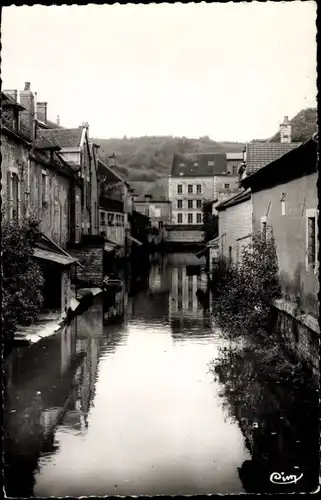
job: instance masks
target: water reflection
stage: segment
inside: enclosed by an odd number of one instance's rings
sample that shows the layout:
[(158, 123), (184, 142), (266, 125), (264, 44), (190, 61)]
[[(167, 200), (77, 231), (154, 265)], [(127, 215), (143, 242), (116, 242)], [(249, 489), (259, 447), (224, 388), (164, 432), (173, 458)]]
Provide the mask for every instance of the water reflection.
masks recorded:
[[(222, 384), (222, 396), (229, 413), (238, 423), (246, 440), (247, 447), (251, 454), (251, 460), (246, 460), (239, 469), (239, 475), (246, 491), (257, 493), (286, 493), (315, 491), (318, 485), (319, 471), (318, 393), (312, 382), (301, 373), (298, 377), (293, 374), (286, 377), (278, 374), (284, 373), (284, 361), (281, 354), (277, 352), (273, 355), (271, 346), (267, 349), (254, 344), (241, 348), (227, 349), (221, 355), (221, 359), (216, 362), (215, 371)], [(303, 477), (295, 484), (275, 484), (269, 479), (273, 472), (283, 473), (284, 476), (294, 475)]]
[(162, 260), (149, 263), (149, 272), (140, 281), (137, 268), (128, 282), (128, 275), (123, 277), (126, 284), (120, 295), (96, 300), (92, 308), (58, 334), (27, 349), (17, 349), (7, 366), (8, 378), (5, 425), (6, 433), (6, 494), (21, 496), (155, 495), (203, 494), (243, 492), (237, 469), (251, 456), (245, 448), (245, 440), (236, 422), (230, 419), (219, 395), (222, 382), (214, 382), (208, 367), (209, 362), (218, 356), (221, 335), (212, 328), (210, 316), (196, 291), (206, 289), (204, 263), (191, 254), (173, 254)]

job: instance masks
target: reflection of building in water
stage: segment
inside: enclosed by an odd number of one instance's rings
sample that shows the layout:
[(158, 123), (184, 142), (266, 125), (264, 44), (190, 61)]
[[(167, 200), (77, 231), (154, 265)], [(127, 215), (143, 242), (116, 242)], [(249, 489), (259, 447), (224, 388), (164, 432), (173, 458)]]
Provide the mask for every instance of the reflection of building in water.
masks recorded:
[(98, 366), (100, 349), (101, 337), (97, 336), (88, 336), (87, 338), (79, 339), (79, 345), (84, 353), (83, 361), (77, 369), (74, 378), (74, 383), (69, 403), (63, 421), (63, 425), (65, 425), (82, 430), (88, 427), (88, 415), (95, 392), (95, 385), (97, 377)]
[(170, 282), (171, 284), (170, 275), (171, 271), (170, 267), (166, 265), (168, 259), (164, 258), (155, 263), (151, 267), (149, 277), (149, 289), (151, 293), (157, 292), (161, 292), (170, 291)]
[(75, 357), (76, 353), (76, 321), (72, 321), (72, 322), (64, 327), (61, 332), (61, 376), (70, 368), (71, 360)]
[(114, 318), (123, 318), (125, 310), (127, 306), (128, 298), (128, 294), (124, 286), (121, 290), (117, 291), (104, 292), (103, 303), (103, 311), (104, 323), (105, 323)]
[(187, 266), (178, 267), (172, 268), (172, 272), (171, 277), (172, 277), (171, 290), (169, 304), (169, 312), (170, 318), (185, 317), (192, 316), (190, 317), (202, 319), (203, 317), (203, 307), (197, 297), (196, 293), (198, 289), (206, 291), (206, 275), (203, 271), (198, 275), (188, 275)]

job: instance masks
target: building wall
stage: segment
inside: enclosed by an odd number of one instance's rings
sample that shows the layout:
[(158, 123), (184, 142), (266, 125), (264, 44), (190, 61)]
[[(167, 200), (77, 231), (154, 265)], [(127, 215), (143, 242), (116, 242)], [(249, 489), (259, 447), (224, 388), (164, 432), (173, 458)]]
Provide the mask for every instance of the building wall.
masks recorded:
[(252, 204), (251, 199), (218, 212), (219, 222), (218, 220), (219, 230), (219, 247), (223, 256), (227, 259), (232, 259), (232, 263), (237, 263), (241, 257), (242, 247), (250, 242), (250, 238), (244, 238), (252, 232)]
[(171, 204), (167, 202), (166, 203), (153, 201), (149, 202), (141, 202), (137, 201), (139, 202), (135, 202), (135, 210), (143, 214), (151, 217), (158, 221), (171, 222)]
[(100, 208), (99, 212), (100, 216), (100, 223), (99, 228), (100, 234), (104, 234), (108, 238), (113, 241), (125, 247), (126, 225), (126, 221), (125, 214), (120, 212), (111, 212)]
[(94, 151), (91, 168), (92, 172), (91, 185), (91, 231), (93, 235), (99, 234), (99, 191), (98, 170), (96, 154)]
[[(200, 200), (202, 202), (205, 200), (213, 200), (214, 194), (214, 177), (203, 177), (177, 178), (171, 177), (169, 180), (169, 200), (172, 204), (172, 224), (178, 224), (178, 214), (182, 213), (182, 224), (188, 224), (188, 215), (189, 213), (193, 214), (193, 220), (191, 224), (198, 224), (202, 225), (202, 218), (201, 216), (199, 223), (197, 221), (197, 214), (202, 215), (202, 207), (197, 208), (196, 200)], [(182, 192), (180, 195), (177, 191), (177, 186), (182, 184)], [(193, 193), (188, 193), (188, 185), (193, 185)], [(193, 208), (188, 208), (188, 200), (193, 200)], [(178, 200), (182, 200), (182, 208), (178, 208), (177, 204)], [(201, 192), (197, 194), (197, 185), (201, 185)]]
[(2, 156), (1, 171), (1, 182), (2, 186), (1, 191), (3, 217), (10, 220), (12, 217), (13, 202), (12, 197), (12, 175), (15, 174), (18, 176), (18, 208), (19, 216), (27, 215), (28, 199), (28, 147), (8, 137), (4, 134), (1, 134), (1, 152)]
[[(307, 270), (306, 261), (307, 251), (306, 244), (307, 222), (306, 217), (308, 209), (317, 209), (318, 201), (316, 185), (317, 181), (317, 173), (315, 173), (253, 194), (253, 227), (255, 231), (259, 231), (261, 227), (261, 217), (267, 217), (267, 224), (272, 226), (274, 238), (275, 238), (279, 267), (280, 281), (284, 297), (294, 301), (298, 295), (300, 299), (300, 306), (302, 310), (315, 316), (318, 314), (318, 302), (317, 298), (318, 288), (318, 276), (315, 272)], [(285, 215), (282, 215), (282, 205), (281, 198), (285, 192), (284, 203)]]
[(167, 242), (172, 243), (176, 242), (189, 243), (199, 242), (203, 241), (203, 231), (193, 228), (189, 229), (185, 229), (173, 228), (167, 227), (166, 240)]
[(70, 252), (80, 263), (84, 267), (77, 267), (77, 278), (83, 281), (88, 286), (101, 286), (103, 281), (103, 254), (104, 250), (102, 245), (97, 247), (88, 247), (77, 249), (70, 250)]
[[(69, 210), (70, 180), (63, 176), (59, 175), (53, 170), (37, 163), (31, 161), (30, 170), (32, 180), (30, 188), (30, 205), (31, 213), (35, 215), (40, 221), (40, 228), (42, 232), (60, 246), (65, 247), (69, 238)], [(42, 179), (45, 178), (45, 187)]]
[(228, 175), (230, 176), (214, 176), (214, 200), (217, 199), (221, 202), (228, 198), (229, 198), (236, 194), (240, 191), (238, 184), (238, 176)]
[(230, 171), (232, 175), (236, 175), (239, 167), (240, 167), (243, 161), (243, 156), (241, 153), (239, 158), (229, 158), (228, 153), (227, 156), (227, 171)]

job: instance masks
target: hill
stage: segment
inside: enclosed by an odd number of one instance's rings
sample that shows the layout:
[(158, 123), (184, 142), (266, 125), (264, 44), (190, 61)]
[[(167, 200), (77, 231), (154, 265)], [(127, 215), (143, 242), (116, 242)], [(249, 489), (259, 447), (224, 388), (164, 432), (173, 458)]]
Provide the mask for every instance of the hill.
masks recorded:
[[(302, 110), (294, 117), (289, 121), (292, 125), (292, 142), (305, 142), (310, 139), (315, 132), (317, 132), (318, 127), (317, 124), (317, 108), (308, 108)], [(267, 142), (280, 142), (280, 133), (278, 132)]]
[(180, 138), (169, 136), (146, 136), (144, 137), (126, 138), (118, 139), (114, 138), (108, 139), (95, 139), (95, 141), (100, 147), (99, 156), (106, 164), (110, 155), (116, 153), (118, 167), (115, 170), (126, 179), (130, 181), (139, 181), (152, 182), (159, 178), (169, 175), (171, 168), (174, 154), (199, 153), (223, 153), (242, 152), (244, 143), (224, 142), (220, 143), (213, 141), (207, 137), (203, 137), (198, 139)]

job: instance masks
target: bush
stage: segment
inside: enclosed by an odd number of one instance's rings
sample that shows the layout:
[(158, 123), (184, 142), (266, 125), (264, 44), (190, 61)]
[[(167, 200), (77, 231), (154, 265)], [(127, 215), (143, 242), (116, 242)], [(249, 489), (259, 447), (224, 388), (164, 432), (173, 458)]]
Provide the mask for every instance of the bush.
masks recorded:
[(262, 232), (253, 236), (251, 244), (246, 246), (243, 250), (240, 264), (226, 269), (225, 277), (221, 278), (217, 286), (217, 292), (214, 298), (216, 305), (217, 317), (222, 330), (233, 336), (251, 332), (259, 332), (263, 333), (268, 329), (270, 320), (273, 301), (280, 296), (280, 289), (278, 279), (278, 265), (274, 237), (266, 238)]
[(34, 246), (39, 237), (38, 224), (34, 219), (26, 220), (5, 222), (2, 226), (2, 328), (5, 351), (9, 348), (17, 325), (27, 325), (36, 319), (43, 302), (42, 290), (44, 283), (44, 279), (40, 267), (33, 257)]

